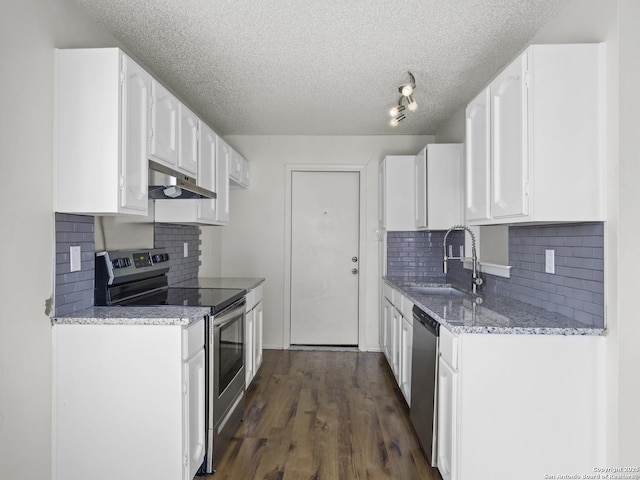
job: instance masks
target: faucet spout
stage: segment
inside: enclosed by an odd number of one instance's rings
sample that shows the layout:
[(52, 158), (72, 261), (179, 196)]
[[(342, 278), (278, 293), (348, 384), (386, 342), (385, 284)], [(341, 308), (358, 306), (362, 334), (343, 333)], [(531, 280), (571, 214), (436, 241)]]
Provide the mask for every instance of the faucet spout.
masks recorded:
[[(445, 235), (443, 243), (444, 259), (443, 271), (446, 274), (448, 270), (448, 260), (452, 259), (467, 260), (472, 260), (472, 291), (475, 295), (477, 292), (477, 286), (482, 285), (483, 280), (479, 275), (479, 268), (476, 247), (476, 240), (473, 231), (468, 227), (464, 225), (454, 225), (448, 229)], [(471, 238), (472, 248), (472, 257), (452, 256), (447, 256), (447, 238), (452, 231), (460, 231), (460, 230), (468, 232)]]

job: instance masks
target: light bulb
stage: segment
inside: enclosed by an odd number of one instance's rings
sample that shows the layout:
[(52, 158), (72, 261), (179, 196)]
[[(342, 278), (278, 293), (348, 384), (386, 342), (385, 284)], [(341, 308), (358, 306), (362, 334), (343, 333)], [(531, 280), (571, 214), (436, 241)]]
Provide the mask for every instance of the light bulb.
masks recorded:
[(403, 85), (400, 90), (403, 96), (408, 97), (413, 94), (414, 88), (415, 88), (413, 84), (405, 84), (407, 85)]
[(397, 116), (390, 121), (390, 125), (394, 127), (398, 125), (399, 123), (405, 119), (405, 115), (403, 114), (401, 114)]
[(416, 110), (418, 105), (414, 98), (410, 95), (407, 98), (409, 103), (408, 104), (407, 108), (411, 111), (415, 111)]
[(403, 105), (398, 105), (390, 109), (389, 113), (391, 117), (395, 117), (400, 113), (405, 110), (406, 107)]

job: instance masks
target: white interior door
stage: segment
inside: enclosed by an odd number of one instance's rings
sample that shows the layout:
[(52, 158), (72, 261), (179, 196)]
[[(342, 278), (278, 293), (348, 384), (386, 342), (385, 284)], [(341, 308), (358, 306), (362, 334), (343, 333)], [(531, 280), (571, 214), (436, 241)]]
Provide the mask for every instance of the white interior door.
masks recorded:
[(293, 171), (291, 182), (291, 344), (306, 345), (358, 345), (358, 310), (359, 254), (359, 172)]

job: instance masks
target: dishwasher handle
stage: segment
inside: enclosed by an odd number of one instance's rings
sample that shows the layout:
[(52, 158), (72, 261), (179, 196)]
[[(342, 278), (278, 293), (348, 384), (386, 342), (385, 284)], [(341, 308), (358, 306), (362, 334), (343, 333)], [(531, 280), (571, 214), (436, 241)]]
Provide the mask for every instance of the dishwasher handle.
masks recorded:
[(439, 336), (440, 323), (435, 319), (425, 312), (419, 307), (416, 305), (414, 305), (413, 310), (413, 318), (425, 327), (429, 331), (435, 336)]

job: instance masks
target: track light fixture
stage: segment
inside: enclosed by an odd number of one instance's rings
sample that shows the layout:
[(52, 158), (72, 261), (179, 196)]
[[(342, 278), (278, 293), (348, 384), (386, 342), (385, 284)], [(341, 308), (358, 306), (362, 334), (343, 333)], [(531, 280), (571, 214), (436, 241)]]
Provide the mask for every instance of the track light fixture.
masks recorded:
[[(403, 112), (407, 109), (414, 112), (417, 108), (417, 103), (414, 98), (413, 95), (416, 89), (415, 78), (411, 72), (408, 72), (410, 80), (409, 83), (401, 85), (398, 90), (401, 94), (397, 105), (390, 109), (389, 113), (392, 118), (390, 124), (395, 127), (406, 118)], [(402, 104), (406, 101), (407, 105)]]

